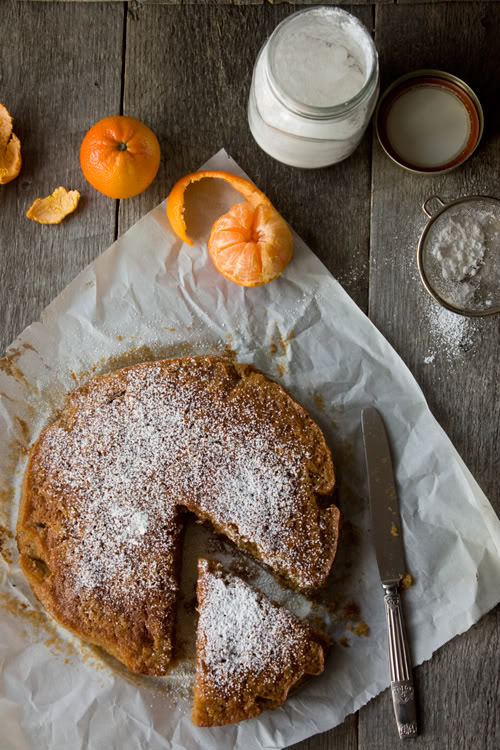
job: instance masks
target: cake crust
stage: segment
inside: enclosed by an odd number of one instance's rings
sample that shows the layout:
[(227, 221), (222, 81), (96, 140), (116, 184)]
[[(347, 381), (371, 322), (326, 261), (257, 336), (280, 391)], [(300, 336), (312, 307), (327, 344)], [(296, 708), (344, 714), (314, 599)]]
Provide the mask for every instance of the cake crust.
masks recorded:
[(183, 521), (186, 509), (211, 522), (215, 529), (258, 559), (296, 589), (309, 591), (323, 585), (335, 557), (340, 511), (330, 502), (335, 479), (330, 451), (318, 426), (286, 391), (255, 368), (214, 357), (193, 357), (139, 364), (95, 378), (73, 392), (58, 420), (43, 431), (31, 450), (25, 477), (16, 533), (21, 565), (37, 598), (62, 626), (111, 653), (134, 672), (155, 675), (165, 674), (172, 657)]

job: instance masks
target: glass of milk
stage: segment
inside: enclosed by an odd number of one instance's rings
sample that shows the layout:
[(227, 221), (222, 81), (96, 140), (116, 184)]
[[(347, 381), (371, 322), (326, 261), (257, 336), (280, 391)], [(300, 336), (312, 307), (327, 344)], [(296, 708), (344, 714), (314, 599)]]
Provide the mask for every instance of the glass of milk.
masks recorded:
[(336, 163), (348, 157), (358, 145), (373, 113), (379, 90), (378, 56), (371, 36), (359, 20), (344, 10), (334, 7), (317, 7), (294, 13), (279, 24), (262, 48), (255, 64), (248, 105), (248, 119), (251, 132), (259, 146), (272, 157), (288, 165), (305, 168), (318, 168)]

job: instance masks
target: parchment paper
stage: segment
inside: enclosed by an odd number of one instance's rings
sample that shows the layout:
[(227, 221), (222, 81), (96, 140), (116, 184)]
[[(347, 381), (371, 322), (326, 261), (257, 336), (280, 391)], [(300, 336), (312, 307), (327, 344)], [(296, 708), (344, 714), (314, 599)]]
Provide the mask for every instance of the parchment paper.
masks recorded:
[[(386, 687), (389, 681), (383, 602), (369, 531), (366, 482), (360, 431), (360, 409), (373, 404), (383, 413), (391, 438), (400, 493), (407, 564), (416, 584), (405, 593), (405, 608), (414, 661), (418, 665), (451, 637), (466, 630), (500, 599), (500, 524), (491, 506), (429, 410), (420, 389), (403, 362), (304, 243), (295, 235), (295, 257), (280, 279), (264, 287), (243, 289), (222, 278), (210, 262), (205, 241), (211, 222), (239, 198), (219, 181), (207, 180), (192, 188), (187, 215), (191, 234), (200, 238), (192, 248), (182, 244), (171, 232), (163, 203), (143, 218), (83, 272), (43, 312), (42, 319), (25, 330), (0, 364), (0, 482), (4, 557), (0, 558), (0, 748), (6, 750), (161, 748), (217, 750), (281, 748), (336, 725)], [(16, 562), (15, 544), (7, 534), (14, 531), (26, 449), (62, 402), (63, 394), (90, 375), (134, 359), (231, 350), (240, 361), (251, 362), (282, 382), (320, 422), (333, 451), (339, 474), (339, 502), (346, 521), (339, 557), (329, 588), (331, 595), (357, 602), (370, 631), (365, 638), (343, 628), (351, 646), (334, 645), (323, 676), (309, 682), (281, 708), (236, 726), (203, 731), (192, 726), (187, 703), (176, 703), (144, 682), (133, 682), (102, 664), (42, 614)], [(243, 173), (223, 150), (204, 167)]]

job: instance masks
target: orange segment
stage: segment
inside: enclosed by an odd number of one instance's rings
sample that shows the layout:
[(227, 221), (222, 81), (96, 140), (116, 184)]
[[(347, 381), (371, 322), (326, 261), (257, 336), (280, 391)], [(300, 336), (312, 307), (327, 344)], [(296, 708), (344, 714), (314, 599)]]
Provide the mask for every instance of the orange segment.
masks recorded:
[(0, 184), (6, 184), (17, 177), (20, 171), (22, 162), (21, 157), (21, 145), (19, 139), (12, 131), (12, 118), (5, 106), (0, 103)]
[(291, 260), (293, 249), (293, 241), (291, 233), (285, 221), (271, 203), (265, 194), (249, 181), (227, 172), (206, 170), (189, 174), (180, 179), (173, 188), (167, 200), (167, 214), (174, 232), (189, 245), (195, 244), (188, 235), (184, 217), (185, 204), (184, 199), (186, 189), (192, 183), (208, 177), (222, 179), (226, 181), (246, 198), (246, 202), (236, 204), (213, 224), (208, 243), (208, 249), (215, 266), (225, 277), (238, 284), (251, 287), (267, 283), (278, 277)]
[(72, 191), (68, 191), (63, 187), (59, 187), (51, 195), (41, 199), (36, 199), (26, 213), (26, 217), (42, 224), (59, 224), (64, 218), (75, 210), (78, 204), (80, 198), (80, 194), (77, 190)]

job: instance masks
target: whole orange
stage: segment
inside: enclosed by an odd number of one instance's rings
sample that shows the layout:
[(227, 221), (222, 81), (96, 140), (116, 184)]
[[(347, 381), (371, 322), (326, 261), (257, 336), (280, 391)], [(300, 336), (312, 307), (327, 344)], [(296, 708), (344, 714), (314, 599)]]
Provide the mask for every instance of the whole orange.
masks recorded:
[(160, 162), (160, 147), (157, 137), (149, 127), (135, 118), (124, 116), (111, 116), (99, 120), (86, 134), (80, 147), (80, 161), (83, 174), (92, 186), (107, 196), (118, 199), (131, 197), (143, 192), (152, 182), (157, 174)]

